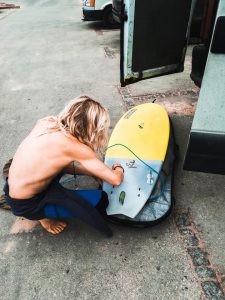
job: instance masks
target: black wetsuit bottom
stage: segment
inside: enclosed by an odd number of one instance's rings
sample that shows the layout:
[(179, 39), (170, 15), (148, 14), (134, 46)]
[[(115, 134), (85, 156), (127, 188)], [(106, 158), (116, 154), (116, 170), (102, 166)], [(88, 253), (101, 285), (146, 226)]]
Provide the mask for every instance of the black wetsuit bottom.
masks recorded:
[(8, 182), (5, 183), (4, 190), (6, 197), (7, 202), (11, 208), (13, 213), (17, 216), (22, 216), (28, 219), (33, 220), (38, 220), (46, 218), (45, 213), (44, 207), (48, 204), (53, 204), (58, 205), (71, 212), (75, 216), (82, 221), (88, 224), (98, 230), (104, 233), (108, 236), (112, 236), (112, 232), (108, 225), (104, 219), (100, 212), (104, 214), (106, 208), (108, 203), (107, 195), (102, 191), (103, 198), (95, 208), (80, 195), (76, 194), (72, 191), (63, 187), (59, 182), (61, 175), (59, 175), (53, 180), (46, 190), (29, 199), (15, 199), (9, 196), (9, 189)]

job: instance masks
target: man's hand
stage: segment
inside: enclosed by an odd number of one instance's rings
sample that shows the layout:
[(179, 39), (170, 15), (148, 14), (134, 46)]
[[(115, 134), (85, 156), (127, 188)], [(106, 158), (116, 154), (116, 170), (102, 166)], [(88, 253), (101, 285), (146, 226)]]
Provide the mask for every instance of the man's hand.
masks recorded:
[(124, 169), (121, 164), (117, 163), (114, 163), (112, 167), (112, 169), (117, 175), (119, 177), (120, 183), (123, 181), (124, 177)]
[(112, 171), (113, 170), (119, 169), (122, 170), (123, 174), (124, 173), (124, 169), (120, 163), (114, 163), (112, 167)]

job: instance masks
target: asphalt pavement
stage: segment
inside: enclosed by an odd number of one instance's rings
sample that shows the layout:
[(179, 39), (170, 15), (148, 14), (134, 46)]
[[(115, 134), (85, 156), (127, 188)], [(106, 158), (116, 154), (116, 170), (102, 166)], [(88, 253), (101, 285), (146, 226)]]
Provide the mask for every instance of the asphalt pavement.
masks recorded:
[(38, 118), (58, 113), (67, 102), (78, 95), (85, 94), (93, 96), (108, 108), (111, 119), (111, 129), (124, 112), (135, 105), (154, 99), (166, 107), (172, 119), (179, 151), (175, 173), (174, 192), (176, 200), (176, 206), (173, 214), (161, 224), (148, 229), (135, 229), (113, 225), (114, 236), (108, 239), (88, 226), (72, 220), (65, 232), (57, 236), (50, 235), (38, 226), (30, 233), (10, 234), (16, 218), (8, 211), (0, 210), (0, 299), (6, 300), (19, 299), (130, 299), (175, 300), (224, 299), (225, 279), (225, 198), (224, 176), (183, 171), (183, 161), (199, 91), (190, 79), (191, 55), (191, 47), (189, 47), (184, 72), (177, 74), (146, 80), (124, 88), (119, 86), (119, 30), (106, 30), (100, 22), (83, 22), (80, 0), (17, 0), (12, 3), (20, 5), (20, 9), (0, 12), (0, 101), (1, 105), (0, 116), (1, 141), (0, 148), (0, 168), (12, 156), (20, 142), (27, 134)]

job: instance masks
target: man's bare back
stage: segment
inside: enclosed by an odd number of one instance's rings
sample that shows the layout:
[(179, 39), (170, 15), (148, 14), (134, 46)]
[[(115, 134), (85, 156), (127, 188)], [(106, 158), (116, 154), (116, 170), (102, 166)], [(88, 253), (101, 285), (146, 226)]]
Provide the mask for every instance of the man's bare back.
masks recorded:
[(48, 129), (53, 121), (51, 118), (46, 118), (39, 120), (28, 136), (23, 140), (14, 156), (12, 164), (9, 171), (9, 179), (8, 179), (10, 190), (10, 196), (17, 199), (28, 199), (44, 190), (50, 183), (52, 179), (73, 161), (67, 150), (71, 144), (75, 145), (79, 142), (73, 137), (68, 137), (60, 131), (52, 131)]

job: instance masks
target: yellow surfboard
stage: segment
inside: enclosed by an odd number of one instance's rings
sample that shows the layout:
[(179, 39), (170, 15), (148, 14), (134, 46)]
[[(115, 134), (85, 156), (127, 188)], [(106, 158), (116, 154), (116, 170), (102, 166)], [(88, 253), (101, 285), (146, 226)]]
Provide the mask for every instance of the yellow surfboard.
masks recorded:
[(124, 180), (120, 186), (116, 187), (112, 186), (105, 182), (102, 189), (108, 194), (109, 204), (107, 211), (108, 215), (122, 214), (133, 219), (141, 210), (151, 194), (156, 182), (162, 166), (167, 150), (170, 132), (170, 124), (167, 112), (162, 106), (152, 103), (148, 103), (134, 107), (123, 115), (116, 125), (110, 138), (105, 158), (105, 163), (111, 168), (114, 163), (120, 163), (123, 167), (125, 171)]

